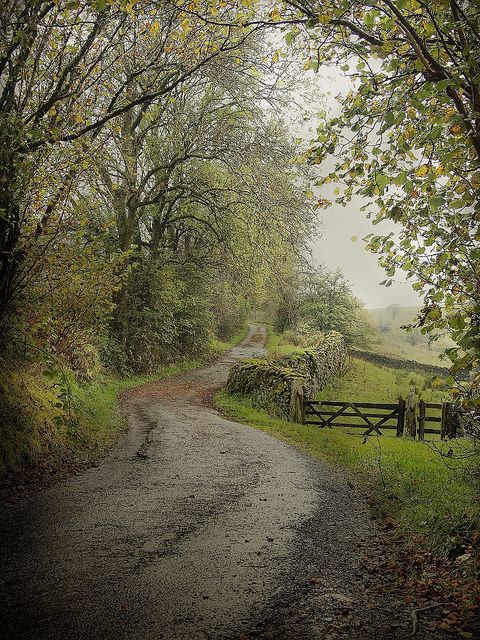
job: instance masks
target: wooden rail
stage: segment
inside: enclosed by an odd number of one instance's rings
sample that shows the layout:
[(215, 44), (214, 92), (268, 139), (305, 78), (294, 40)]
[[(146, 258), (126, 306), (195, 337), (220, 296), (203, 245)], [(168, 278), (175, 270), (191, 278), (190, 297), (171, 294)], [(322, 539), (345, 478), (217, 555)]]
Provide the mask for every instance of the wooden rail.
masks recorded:
[[(320, 427), (345, 427), (356, 428), (367, 427), (363, 435), (375, 433), (381, 436), (384, 429), (396, 430), (397, 437), (401, 437), (404, 431), (406, 418), (405, 412), (406, 403), (404, 399), (400, 398), (397, 404), (362, 402), (325, 401), (304, 401), (301, 414), (303, 422), (308, 425), (316, 425)], [(464, 427), (462, 421), (465, 414), (452, 403), (429, 403), (422, 400), (418, 403), (418, 414), (414, 407), (414, 415), (406, 419), (413, 420), (413, 429), (408, 429), (409, 435), (414, 436), (416, 432), (419, 439), (423, 440), (426, 434), (438, 434), (443, 439), (451, 439), (464, 434)]]
[[(445, 420), (445, 412), (443, 409), (443, 405), (439, 403), (428, 403), (420, 399), (419, 405), (418, 428), (418, 437), (423, 441), (425, 434), (439, 434), (443, 435)], [(430, 409), (441, 411), (441, 417), (437, 415), (437, 416), (430, 415), (428, 411)], [(438, 424), (438, 428), (428, 427), (428, 424)]]
[[(364, 436), (374, 432), (382, 436), (381, 429), (395, 429), (398, 436), (403, 434), (405, 410), (405, 401), (401, 398), (398, 403), (394, 404), (359, 402), (317, 401), (304, 401), (305, 424), (317, 425), (321, 427), (357, 427), (367, 426)], [(353, 417), (356, 422), (350, 419)]]

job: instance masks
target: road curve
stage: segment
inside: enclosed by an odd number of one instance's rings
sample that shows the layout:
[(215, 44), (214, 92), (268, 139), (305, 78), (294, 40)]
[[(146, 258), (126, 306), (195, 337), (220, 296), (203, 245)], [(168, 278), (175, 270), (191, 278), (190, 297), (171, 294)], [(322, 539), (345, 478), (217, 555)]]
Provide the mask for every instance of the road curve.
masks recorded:
[(338, 472), (259, 431), (222, 418), (204, 401), (225, 378), (230, 365), (238, 358), (263, 352), (265, 327), (251, 324), (247, 338), (218, 362), (206, 368), (143, 387), (129, 396), (130, 430), (123, 440), (100, 464), (14, 506), (0, 506), (0, 567), (0, 635), (7, 640), (74, 640), (78, 639), (179, 640), (246, 638), (255, 637), (291, 639), (350, 638), (408, 638), (409, 612), (389, 606), (386, 594), (376, 604), (373, 590), (379, 587), (373, 573), (384, 551), (375, 541), (364, 555), (358, 550), (379, 536), (363, 499), (353, 491)]

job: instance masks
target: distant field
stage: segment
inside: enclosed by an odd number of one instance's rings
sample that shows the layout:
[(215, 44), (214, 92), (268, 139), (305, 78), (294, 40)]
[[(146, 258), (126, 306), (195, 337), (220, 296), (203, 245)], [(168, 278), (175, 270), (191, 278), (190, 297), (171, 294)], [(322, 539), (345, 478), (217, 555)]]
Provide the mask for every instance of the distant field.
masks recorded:
[(413, 387), (418, 398), (428, 402), (441, 402), (448, 399), (443, 393), (432, 388), (432, 376), (414, 373), (404, 369), (396, 369), (371, 363), (357, 358), (352, 358), (352, 367), (345, 375), (336, 379), (319, 392), (316, 399), (323, 400), (330, 400), (387, 403), (397, 402), (398, 396), (407, 397), (409, 390)]
[(400, 326), (411, 323), (419, 309), (415, 307), (399, 307), (395, 305), (384, 308), (367, 310), (378, 332), (378, 342), (373, 344), (369, 350), (378, 353), (399, 358), (415, 360), (423, 363), (441, 366), (448, 366), (448, 360), (443, 360), (439, 357), (444, 350), (453, 344), (449, 338), (444, 337), (429, 345), (428, 338), (417, 329), (410, 333), (403, 330)]

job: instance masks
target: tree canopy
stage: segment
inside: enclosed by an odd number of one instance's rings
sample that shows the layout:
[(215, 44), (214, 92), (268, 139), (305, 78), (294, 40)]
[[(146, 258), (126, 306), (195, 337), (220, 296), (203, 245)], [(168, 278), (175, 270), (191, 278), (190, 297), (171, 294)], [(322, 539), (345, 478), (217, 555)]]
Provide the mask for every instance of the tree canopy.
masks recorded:
[(22, 344), (23, 357), (62, 362), (82, 376), (89, 376), (100, 360), (121, 372), (153, 371), (160, 363), (207, 350), (212, 333), (228, 338), (240, 327), (251, 304), (260, 304), (275, 283), (277, 264), (301, 254), (315, 218), (306, 198), (309, 170), (291, 162), (298, 151), (278, 113), (286, 89), (278, 85), (285, 68), (273, 67), (264, 38), (256, 26), (234, 29), (205, 24), (201, 18), (188, 18), (174, 3), (63, 2), (53, 3), (9, 4), (1, 19), (5, 42), (2, 71), (2, 141), (4, 178), (2, 184), (1, 359), (18, 358)]

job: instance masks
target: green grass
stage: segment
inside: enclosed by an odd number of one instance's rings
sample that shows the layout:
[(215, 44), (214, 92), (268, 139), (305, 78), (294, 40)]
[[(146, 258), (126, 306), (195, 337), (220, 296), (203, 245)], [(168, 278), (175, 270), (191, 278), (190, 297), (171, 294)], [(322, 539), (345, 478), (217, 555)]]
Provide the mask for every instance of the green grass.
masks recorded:
[[(271, 417), (264, 411), (255, 408), (248, 399), (229, 395), (222, 391), (216, 397), (217, 406), (228, 417), (266, 432), (293, 445), (313, 456), (345, 469), (349, 477), (359, 486), (371, 494), (380, 513), (395, 520), (406, 535), (414, 534), (429, 548), (446, 551), (456, 545), (469, 529), (478, 529), (479, 523), (478, 487), (472, 479), (473, 462), (469, 460), (460, 461), (444, 458), (425, 444), (404, 439), (374, 436), (367, 439), (348, 434), (342, 429), (325, 429), (293, 423)], [(456, 449), (459, 445), (451, 443), (438, 443), (438, 447)]]
[(445, 394), (432, 388), (432, 378), (418, 373), (413, 373), (405, 369), (396, 369), (372, 363), (352, 357), (350, 367), (345, 375), (335, 379), (316, 395), (317, 400), (330, 400), (368, 402), (395, 403), (400, 395), (405, 399), (412, 387), (413, 387), (418, 398), (430, 402), (440, 402), (448, 400)]
[(267, 337), (266, 348), (269, 353), (275, 356), (281, 356), (302, 351), (303, 349), (286, 341), (282, 335), (283, 334), (278, 333), (272, 325), (267, 324)]

